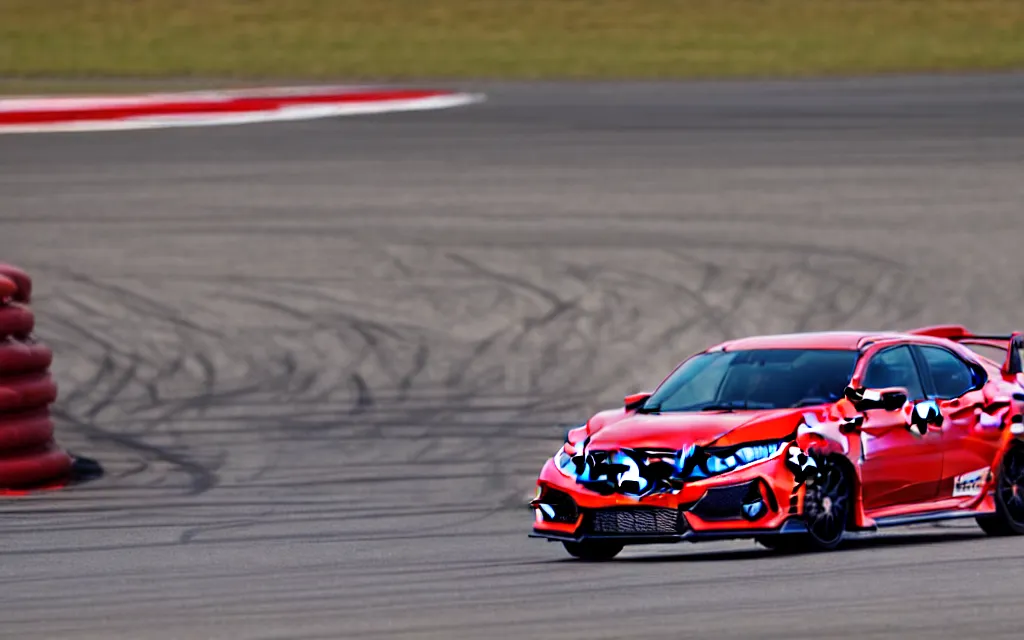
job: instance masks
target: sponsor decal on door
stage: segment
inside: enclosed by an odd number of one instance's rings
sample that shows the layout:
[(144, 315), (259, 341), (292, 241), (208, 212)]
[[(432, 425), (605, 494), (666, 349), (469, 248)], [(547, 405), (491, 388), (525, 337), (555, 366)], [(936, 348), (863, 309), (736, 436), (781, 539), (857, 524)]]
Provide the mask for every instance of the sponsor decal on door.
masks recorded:
[(961, 475), (954, 477), (953, 497), (968, 496), (976, 496), (980, 494), (988, 469), (987, 467)]

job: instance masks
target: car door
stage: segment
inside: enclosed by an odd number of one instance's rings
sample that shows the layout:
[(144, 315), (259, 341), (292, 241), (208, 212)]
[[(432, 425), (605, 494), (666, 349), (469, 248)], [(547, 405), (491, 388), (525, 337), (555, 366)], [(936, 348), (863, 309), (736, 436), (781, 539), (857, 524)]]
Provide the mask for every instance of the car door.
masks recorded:
[(985, 405), (983, 388), (984, 380), (980, 372), (974, 370), (960, 356), (941, 346), (927, 345), (914, 345), (925, 372), (926, 394), (936, 402), (943, 419), (941, 434), (943, 455), (942, 476), (939, 487), (939, 496), (945, 498), (963, 498), (968, 501), (978, 496), (998, 450), (1001, 434), (997, 422), (990, 425), (982, 424), (983, 414), (977, 409)]
[[(861, 427), (862, 458), (861, 462), (862, 492), (865, 511), (932, 500), (937, 496), (942, 469), (941, 433), (931, 430), (922, 435), (915, 434), (909, 428), (905, 412), (870, 409), (864, 412), (865, 419)], [(909, 346), (902, 344), (881, 348), (870, 355), (861, 378), (860, 386), (870, 389), (901, 387), (908, 391), (908, 402), (915, 403), (926, 400), (920, 369)]]

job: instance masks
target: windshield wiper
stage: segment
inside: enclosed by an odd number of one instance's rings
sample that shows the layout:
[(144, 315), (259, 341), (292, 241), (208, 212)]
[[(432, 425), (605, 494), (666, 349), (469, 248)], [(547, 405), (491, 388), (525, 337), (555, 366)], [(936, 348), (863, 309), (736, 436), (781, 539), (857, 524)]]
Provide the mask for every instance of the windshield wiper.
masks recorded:
[(650, 407), (642, 406), (637, 409), (637, 413), (642, 414), (649, 414), (660, 413), (661, 409), (661, 404), (656, 404)]
[(749, 408), (747, 401), (737, 401), (735, 402), (711, 404), (700, 407), (699, 411), (724, 411), (745, 410)]
[(800, 401), (793, 405), (793, 408), (799, 408), (824, 404), (828, 404), (835, 401), (834, 400), (818, 399), (805, 399)]

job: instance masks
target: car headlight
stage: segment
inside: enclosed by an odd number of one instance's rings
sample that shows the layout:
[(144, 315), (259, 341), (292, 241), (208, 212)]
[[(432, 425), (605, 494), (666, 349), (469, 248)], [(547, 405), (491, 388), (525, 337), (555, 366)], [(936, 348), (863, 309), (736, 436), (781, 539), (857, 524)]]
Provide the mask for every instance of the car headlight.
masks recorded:
[(585, 447), (590, 438), (586, 438), (575, 444), (571, 443), (569, 439), (569, 433), (574, 430), (582, 428), (584, 425), (567, 430), (565, 441), (552, 457), (554, 462), (559, 471), (568, 477), (575, 479), (581, 478), (585, 479), (589, 474), (586, 463), (580, 457), (585, 455)]
[(785, 440), (776, 442), (745, 445), (725, 451), (712, 451), (707, 453), (704, 459), (704, 464), (695, 466), (691, 474), (694, 478), (708, 477), (731, 471), (743, 466), (769, 459), (780, 452), (785, 444)]
[(773, 442), (760, 442), (707, 450), (702, 450), (693, 446), (677, 451), (642, 451), (624, 450), (600, 451), (591, 456), (586, 451), (587, 439), (574, 445), (566, 441), (554, 454), (552, 460), (557, 469), (565, 476), (585, 486), (600, 491), (612, 490), (641, 495), (651, 491), (678, 489), (681, 483), (697, 481), (732, 471), (782, 454), (788, 439)]
[(553, 458), (555, 464), (559, 471), (568, 477), (572, 478), (576, 478), (575, 464), (569, 454), (565, 452), (564, 447), (559, 447)]

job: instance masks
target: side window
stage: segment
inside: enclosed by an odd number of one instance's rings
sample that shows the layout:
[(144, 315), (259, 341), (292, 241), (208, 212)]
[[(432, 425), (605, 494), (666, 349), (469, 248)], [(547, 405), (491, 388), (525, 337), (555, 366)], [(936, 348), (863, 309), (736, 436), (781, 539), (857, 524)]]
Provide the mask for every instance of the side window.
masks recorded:
[(959, 397), (973, 388), (977, 382), (975, 374), (970, 367), (954, 354), (939, 347), (918, 345), (918, 348), (926, 363), (936, 396), (940, 399), (950, 399)]
[(911, 401), (923, 399), (924, 395), (920, 377), (910, 348), (905, 345), (886, 349), (874, 355), (865, 372), (862, 384), (868, 388), (875, 388), (902, 387), (907, 389)]

